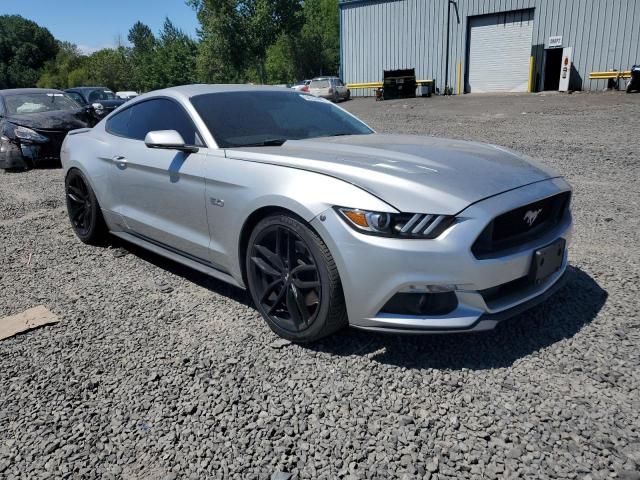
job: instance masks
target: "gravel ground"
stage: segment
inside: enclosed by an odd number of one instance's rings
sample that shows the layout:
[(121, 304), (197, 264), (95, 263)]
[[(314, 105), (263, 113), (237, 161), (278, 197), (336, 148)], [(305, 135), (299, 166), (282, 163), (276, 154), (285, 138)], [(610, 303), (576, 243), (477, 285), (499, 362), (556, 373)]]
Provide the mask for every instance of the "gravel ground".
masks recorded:
[(488, 334), (401, 338), (347, 330), (313, 346), (299, 346), (276, 340), (243, 292), (128, 245), (93, 248), (81, 244), (71, 232), (64, 209), (62, 171), (54, 169), (0, 175), (0, 318), (42, 303), (62, 318), (61, 322), (0, 342), (0, 478), (101, 478), (105, 479), (234, 478), (302, 478), (433, 479), (456, 478), (640, 478), (639, 259), (640, 169), (636, 137), (640, 127), (640, 95), (606, 94), (473, 96), (380, 102), (359, 98), (343, 105), (383, 132), (406, 131), (486, 141), (512, 147), (558, 169), (574, 186), (575, 231), (568, 286), (549, 302)]

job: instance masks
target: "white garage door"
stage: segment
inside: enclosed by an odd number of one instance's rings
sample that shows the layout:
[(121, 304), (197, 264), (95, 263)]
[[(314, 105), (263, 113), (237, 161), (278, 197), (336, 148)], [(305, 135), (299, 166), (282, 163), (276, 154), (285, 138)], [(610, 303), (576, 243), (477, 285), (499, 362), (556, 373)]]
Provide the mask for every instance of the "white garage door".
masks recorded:
[(528, 87), (529, 67), (529, 62), (531, 54), (533, 23), (533, 10), (521, 10), (471, 18), (470, 29), (469, 78), (470, 92), (526, 92)]

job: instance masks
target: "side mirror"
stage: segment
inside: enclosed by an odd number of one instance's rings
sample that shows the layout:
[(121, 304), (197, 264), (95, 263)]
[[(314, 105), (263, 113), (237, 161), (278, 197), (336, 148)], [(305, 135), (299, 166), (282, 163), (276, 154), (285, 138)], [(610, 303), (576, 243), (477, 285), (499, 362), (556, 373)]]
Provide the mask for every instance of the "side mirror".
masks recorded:
[(176, 130), (161, 130), (148, 132), (145, 138), (145, 143), (148, 148), (175, 150), (192, 153), (198, 152), (198, 147), (193, 145), (187, 145), (181, 135)]

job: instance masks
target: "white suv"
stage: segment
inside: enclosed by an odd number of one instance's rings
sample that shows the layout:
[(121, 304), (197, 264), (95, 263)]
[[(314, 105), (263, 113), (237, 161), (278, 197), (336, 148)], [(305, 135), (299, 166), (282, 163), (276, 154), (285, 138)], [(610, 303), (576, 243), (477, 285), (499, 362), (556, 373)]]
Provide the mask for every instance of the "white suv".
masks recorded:
[(342, 100), (348, 100), (350, 97), (350, 92), (346, 85), (337, 77), (318, 77), (313, 79), (309, 85), (309, 91), (312, 95), (325, 98), (335, 102)]

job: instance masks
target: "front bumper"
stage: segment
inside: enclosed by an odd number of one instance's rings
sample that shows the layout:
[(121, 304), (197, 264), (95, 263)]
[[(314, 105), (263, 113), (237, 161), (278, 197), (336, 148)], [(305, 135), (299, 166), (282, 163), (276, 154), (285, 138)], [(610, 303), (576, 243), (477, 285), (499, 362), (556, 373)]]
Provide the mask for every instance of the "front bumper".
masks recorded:
[(41, 163), (50, 162), (59, 163), (61, 146), (67, 132), (63, 131), (46, 132), (38, 130), (37, 132), (47, 138), (47, 142), (41, 143), (31, 142), (14, 139), (0, 139), (0, 169), (9, 169), (30, 168), (36, 166)]
[[(498, 215), (538, 200), (571, 189), (563, 179), (553, 179), (530, 185), (495, 196), (472, 205), (458, 215), (458, 221), (438, 238), (433, 240), (407, 240), (363, 235), (353, 230), (331, 209), (323, 213), (324, 222), (317, 216), (312, 223), (329, 247), (340, 272), (350, 324), (355, 327), (383, 331), (442, 332), (478, 331), (492, 328), (502, 319), (531, 307), (558, 289), (567, 265), (566, 249), (560, 269), (539, 285), (528, 285), (500, 298), (485, 301), (482, 291), (525, 277), (529, 274), (534, 251), (562, 238), (569, 244), (573, 220), (569, 213), (565, 215), (556, 227), (535, 239), (489, 258), (479, 259), (471, 253), (471, 246), (489, 222)], [(423, 316), (382, 313), (382, 308), (398, 292), (421, 291), (426, 285), (433, 286), (454, 285), (458, 304), (452, 311), (444, 315)]]
[(9, 140), (0, 139), (0, 169), (16, 169), (29, 168), (23, 156), (20, 146)]

